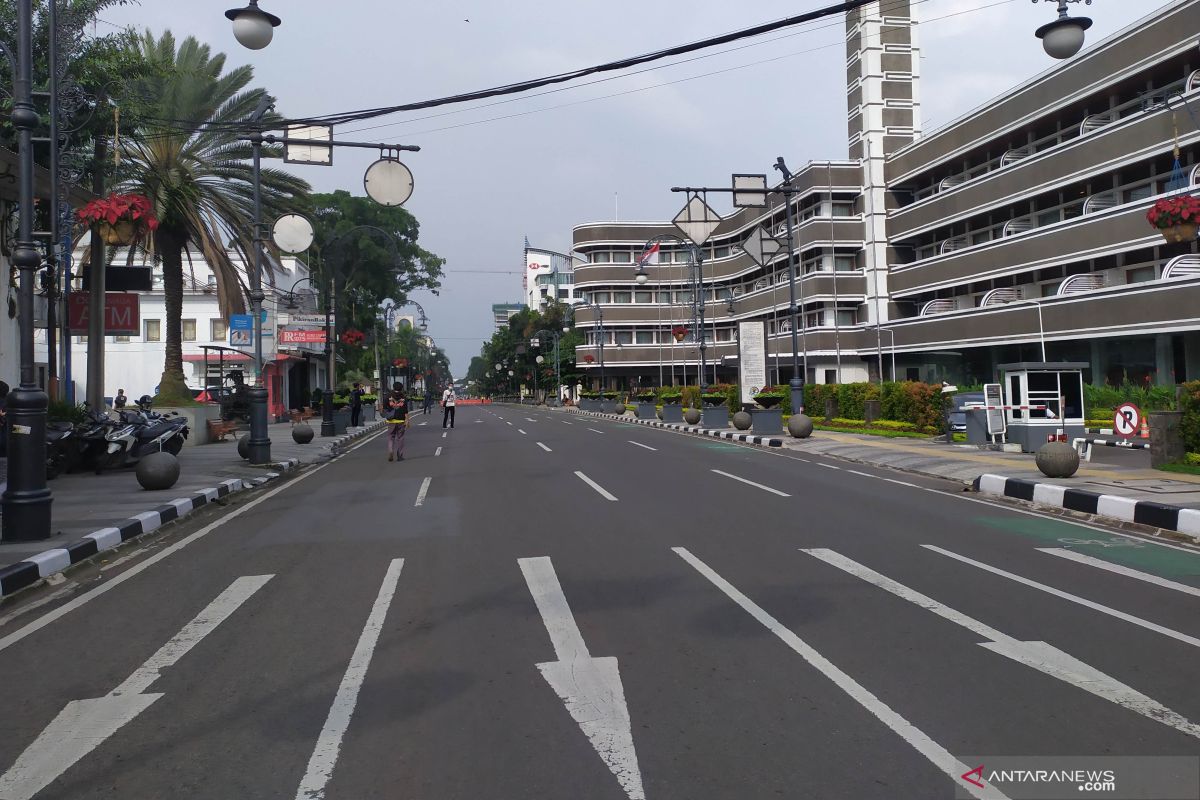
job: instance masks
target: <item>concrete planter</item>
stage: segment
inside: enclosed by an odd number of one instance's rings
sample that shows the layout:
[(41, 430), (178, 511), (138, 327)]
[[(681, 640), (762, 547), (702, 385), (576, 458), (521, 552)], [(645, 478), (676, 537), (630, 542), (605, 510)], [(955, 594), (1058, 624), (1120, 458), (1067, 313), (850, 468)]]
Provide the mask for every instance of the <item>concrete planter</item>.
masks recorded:
[(771, 409), (757, 409), (750, 412), (752, 419), (752, 432), (757, 435), (774, 435), (783, 433), (782, 422), (782, 408), (773, 408)]
[(665, 423), (683, 423), (682, 409), (682, 405), (678, 403), (673, 404), (664, 404), (662, 407), (662, 421)]
[(637, 418), (650, 420), (657, 419), (657, 410), (656, 405), (653, 401), (647, 402), (639, 402), (637, 404)]
[(708, 406), (703, 409), (701, 417), (701, 424), (706, 429), (721, 429), (729, 427), (729, 410), (725, 405), (718, 406)]
[(165, 415), (173, 412), (177, 412), (188, 420), (189, 434), (184, 443), (184, 447), (206, 444), (210, 443), (207, 420), (220, 420), (220, 406), (216, 404), (201, 404), (203, 405), (180, 407), (161, 407), (154, 410)]
[(593, 412), (599, 411), (600, 400), (589, 398), (581, 398), (578, 405), (582, 411)]
[(362, 422), (374, 422), (377, 418), (376, 406), (372, 404), (364, 404), (362, 411)]
[(346, 433), (349, 426), (350, 418), (350, 412), (349, 408), (344, 408), (339, 410), (335, 410), (333, 416), (333, 420), (335, 428), (335, 435), (342, 435)]

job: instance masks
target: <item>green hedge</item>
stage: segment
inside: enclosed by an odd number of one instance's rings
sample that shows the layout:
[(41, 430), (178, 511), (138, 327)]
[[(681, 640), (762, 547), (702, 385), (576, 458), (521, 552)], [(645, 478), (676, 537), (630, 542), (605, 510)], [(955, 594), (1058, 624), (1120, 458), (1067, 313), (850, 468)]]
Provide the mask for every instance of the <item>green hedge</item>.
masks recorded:
[(1183, 412), (1180, 425), (1185, 447), (1189, 453), (1200, 453), (1200, 381), (1191, 381), (1181, 385), (1179, 410)]

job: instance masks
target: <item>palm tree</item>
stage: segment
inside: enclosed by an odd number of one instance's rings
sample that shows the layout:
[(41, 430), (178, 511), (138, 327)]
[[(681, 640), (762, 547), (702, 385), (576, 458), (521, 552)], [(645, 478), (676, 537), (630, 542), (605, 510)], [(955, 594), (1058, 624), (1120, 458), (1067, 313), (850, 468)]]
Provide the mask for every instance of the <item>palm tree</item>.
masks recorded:
[[(154, 77), (143, 80), (132, 91), (145, 103), (134, 131), (120, 140), (122, 161), (117, 178), (120, 190), (142, 194), (151, 200), (160, 223), (149, 244), (155, 259), (161, 259), (166, 311), (166, 353), (159, 393), (161, 403), (190, 402), (182, 369), (182, 340), (183, 260), (189, 246), (197, 247), (216, 275), (217, 291), (223, 317), (244, 311), (245, 281), (225, 249), (228, 241), (249, 265), (252, 250), (253, 193), (250, 143), (239, 140), (253, 127), (247, 123), (267, 93), (263, 89), (246, 89), (254, 74), (250, 66), (239, 67), (224, 74), (225, 57), (189, 36), (178, 46), (169, 30), (156, 39), (148, 30), (133, 44), (136, 54), (151, 65)], [(307, 182), (279, 170), (263, 168), (260, 176), (265, 219), (293, 210), (298, 198), (310, 192)], [(279, 150), (265, 145), (263, 156), (279, 157)], [(262, 125), (269, 127), (278, 117), (266, 116)]]

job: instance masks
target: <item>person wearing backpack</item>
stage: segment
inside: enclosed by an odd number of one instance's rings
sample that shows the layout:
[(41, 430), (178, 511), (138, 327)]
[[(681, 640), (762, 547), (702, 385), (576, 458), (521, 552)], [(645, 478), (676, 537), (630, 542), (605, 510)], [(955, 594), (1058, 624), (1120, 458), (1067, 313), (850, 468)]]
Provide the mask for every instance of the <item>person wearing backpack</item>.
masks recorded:
[(401, 383), (397, 382), (385, 402), (388, 429), (387, 438), (388, 461), (404, 460), (404, 439), (408, 421), (408, 402)]
[(453, 429), (455, 415), (456, 395), (452, 386), (448, 386), (444, 391), (442, 397), (442, 405), (444, 410), (443, 421), (443, 428), (447, 428), (447, 420), (449, 423), (449, 427)]

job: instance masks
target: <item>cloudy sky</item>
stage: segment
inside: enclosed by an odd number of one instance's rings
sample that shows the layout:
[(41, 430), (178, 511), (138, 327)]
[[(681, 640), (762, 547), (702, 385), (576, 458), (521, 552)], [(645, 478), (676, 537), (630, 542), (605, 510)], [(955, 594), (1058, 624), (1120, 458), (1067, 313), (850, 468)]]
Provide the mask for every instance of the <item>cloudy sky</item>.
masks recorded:
[[(417, 294), (431, 321), (430, 332), (447, 351), (459, 376), (491, 331), (490, 304), (520, 299), (523, 239), (546, 249), (569, 250), (573, 225), (600, 220), (661, 220), (673, 216), (684, 202), (668, 188), (682, 183), (726, 185), (732, 172), (768, 172), (778, 154), (795, 170), (808, 161), (846, 157), (843, 18), (837, 17), (655, 64), (599, 82), (589, 79), (516, 97), (400, 115), (338, 128), (338, 138), (421, 145), (422, 152), (405, 157), (416, 177), (415, 193), (406, 206), (421, 222), (421, 244), (449, 261), (441, 295)], [(760, 0), (752, 4), (699, 0), (683, 3), (660, 0), (442, 0), (434, 2), (379, 0), (260, 0), (260, 6), (284, 18), (270, 47), (253, 53), (238, 46), (223, 13), (235, 0), (146, 0), (106, 12), (99, 27), (132, 25), (197, 37), (239, 64), (252, 63), (257, 83), (277, 96), (284, 116), (316, 115), (423, 100), (547, 75), (722, 34), (829, 5), (828, 0)], [(1024, 0), (912, 0), (920, 23), (922, 116), (926, 132), (943, 125), (1052, 65), (1032, 31), (1055, 16), (1053, 3)], [(1098, 0), (1089, 8), (1074, 4), (1072, 14), (1093, 17), (1089, 46), (1162, 6), (1161, 0)], [(342, 150), (333, 168), (292, 167), (318, 190), (362, 192), (362, 172), (377, 154)]]

